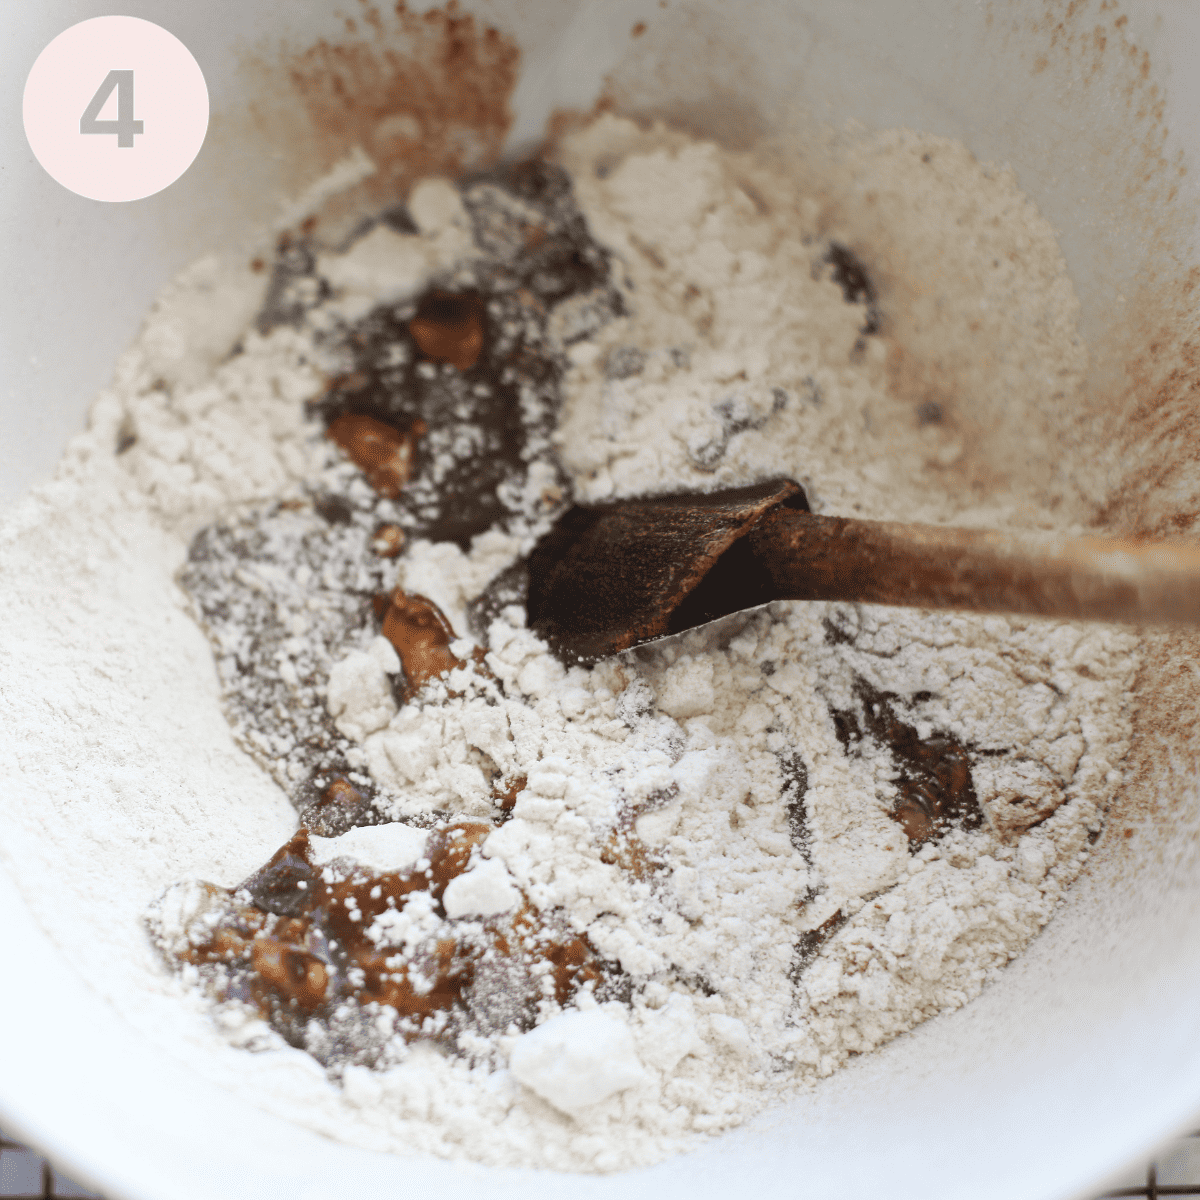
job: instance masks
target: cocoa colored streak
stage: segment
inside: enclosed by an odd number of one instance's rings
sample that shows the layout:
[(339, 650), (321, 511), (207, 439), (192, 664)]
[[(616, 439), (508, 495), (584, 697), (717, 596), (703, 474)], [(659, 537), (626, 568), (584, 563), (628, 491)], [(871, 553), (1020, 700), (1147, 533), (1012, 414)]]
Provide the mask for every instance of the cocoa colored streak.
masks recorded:
[(423, 296), (416, 314), (409, 322), (408, 328), (421, 354), (429, 361), (451, 364), (461, 371), (472, 369), (483, 351), (485, 332), (485, 307), (481, 297), (474, 293), (452, 294), (435, 291)]
[(406, 702), (414, 697), (427, 682), (465, 664), (448, 650), (450, 643), (455, 640), (455, 633), (443, 613), (433, 602), (418, 594), (408, 594), (397, 587), (391, 595), (390, 604), (383, 618), (382, 633), (391, 642), (402, 662), (406, 681), (403, 698)]
[(288, 62), (288, 74), (311, 123), (312, 136), (324, 159), (331, 163), (358, 143), (380, 168), (367, 187), (376, 200), (397, 200), (415, 179), (432, 175), (454, 176), (497, 160), (512, 119), (508, 101), (518, 77), (519, 51), (513, 40), (450, 6), (420, 14), (410, 13), (401, 2), (391, 20), (370, 9), (364, 15), (374, 34), (356, 40), (351, 29), (346, 40), (336, 43), (322, 40)]
[(816, 957), (825, 943), (829, 941), (849, 919), (840, 909), (815, 929), (803, 932), (800, 936), (794, 948), (794, 961), (791, 973), (794, 979), (798, 979), (800, 975)]
[(363, 415), (344, 415), (331, 422), (326, 433), (364, 473), (369, 484), (382, 496), (394, 499), (411, 477), (414, 470), (417, 440), (426, 431), (423, 422), (417, 421), (407, 431), (401, 431), (373, 418)]
[(1192, 545), (1014, 534), (802, 514), (781, 510), (767, 514), (749, 535), (750, 545), (773, 579), (777, 598), (838, 600), (916, 607), (1139, 623), (1200, 623), (1200, 550)]

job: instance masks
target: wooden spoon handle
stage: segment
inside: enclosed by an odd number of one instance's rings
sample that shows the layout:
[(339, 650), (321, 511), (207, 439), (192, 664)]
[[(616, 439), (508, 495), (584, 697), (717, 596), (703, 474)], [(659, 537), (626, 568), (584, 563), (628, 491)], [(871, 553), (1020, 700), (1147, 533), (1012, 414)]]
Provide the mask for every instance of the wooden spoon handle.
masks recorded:
[(1174, 543), (1069, 537), (1031, 532), (1011, 533), (831, 517), (779, 508), (763, 516), (749, 536), (756, 558), (771, 576), (779, 598), (836, 600), (937, 609), (951, 609), (1124, 622), (1200, 623), (1200, 548)]

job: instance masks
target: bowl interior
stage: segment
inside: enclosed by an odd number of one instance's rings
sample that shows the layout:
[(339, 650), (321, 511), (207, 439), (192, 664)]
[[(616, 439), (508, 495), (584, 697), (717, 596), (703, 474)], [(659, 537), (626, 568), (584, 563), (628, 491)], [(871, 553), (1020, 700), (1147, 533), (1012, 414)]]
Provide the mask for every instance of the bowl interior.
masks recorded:
[[(1195, 760), (1196, 640), (1188, 634), (1149, 635), (1127, 783), (1091, 866), (1042, 937), (974, 1002), (853, 1063), (805, 1096), (688, 1156), (614, 1178), (542, 1178), (421, 1159), (406, 1162), (339, 1144), (256, 1108), (207, 1079), (186, 1052), (174, 1053), (152, 996), (144, 1013), (118, 1013), (91, 983), (79, 932), (91, 919), (69, 862), (45, 863), (21, 829), (0, 830), (0, 906), (13, 958), (38, 974), (37, 990), (4, 989), (5, 1027), (17, 1030), (0, 1082), (0, 1119), (115, 1197), (327, 1196), (352, 1184), (383, 1196), (427, 1188), (447, 1196), (524, 1194), (532, 1187), (576, 1195), (709, 1195), (754, 1187), (762, 1196), (829, 1193), (1057, 1197), (1084, 1190), (1187, 1124), (1200, 1109), (1200, 1023), (1188, 990), (1200, 971), (1200, 801)], [(1170, 6), (920, 3), (745, 0), (738, 4), (484, 0), (462, 6), (512, 36), (523, 50), (509, 148), (535, 142), (554, 110), (590, 108), (603, 87), (624, 112), (665, 118), (737, 144), (766, 134), (802, 146), (811, 121), (912, 127), (961, 139), (981, 158), (1006, 162), (1057, 229), (1080, 295), (1093, 367), (1080, 402), (1046, 417), (1053, 438), (1029, 448), (1030, 478), (1057, 460), (1082, 481), (1076, 521), (1107, 529), (1189, 534), (1200, 503), (1191, 402), (1194, 320), (1188, 315), (1194, 226), (1188, 166), (1200, 148), (1200, 126), (1168, 126), (1196, 90), (1200, 13)], [(0, 444), (0, 499), (44, 479), (160, 286), (182, 264), (210, 249), (250, 246), (279, 216), (281, 202), (330, 164), (333, 146), (281, 88), (280, 57), (348, 31), (329, 9), (249, 0), (220, 12), (175, 0), (124, 8), (167, 26), (192, 49), (208, 77), (214, 115), (208, 144), (191, 171), (168, 191), (132, 206), (102, 206), (68, 194), (40, 171), (14, 121), (5, 126), (8, 278), (25, 281), (0, 298), (8, 390)], [(105, 7), (63, 0), (11, 12), (3, 50), (15, 82), (54, 34)], [(114, 721), (161, 723), (160, 707), (213, 704), (207, 675), (180, 691), (172, 664), (158, 672), (127, 634), (128, 653), (146, 666), (146, 688)], [(5, 756), (0, 809), (38, 816), (36, 778), (24, 761)], [(264, 783), (259, 831), (285, 827), (289, 816)], [(985, 431), (1004, 414), (976, 414)]]

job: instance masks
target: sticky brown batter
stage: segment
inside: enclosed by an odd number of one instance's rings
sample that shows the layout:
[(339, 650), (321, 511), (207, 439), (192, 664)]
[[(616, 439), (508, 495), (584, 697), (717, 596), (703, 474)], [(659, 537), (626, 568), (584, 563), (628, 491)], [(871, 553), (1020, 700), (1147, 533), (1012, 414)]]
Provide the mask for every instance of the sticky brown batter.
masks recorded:
[[(532, 1026), (538, 1000), (549, 996), (562, 1005), (585, 983), (601, 981), (605, 968), (584, 937), (577, 936), (524, 900), (515, 911), (488, 918), (449, 918), (441, 902), (449, 882), (467, 870), (493, 825), (459, 820), (432, 830), (423, 859), (407, 870), (374, 874), (346, 861), (319, 868), (313, 861), (309, 829), (303, 828), (237, 889), (211, 889), (212, 909), (218, 916), (207, 939), (192, 943), (180, 958), (201, 969), (210, 993), (220, 1000), (245, 1000), (295, 1044), (304, 1044), (309, 1020), (328, 1023), (339, 1006), (350, 1000), (362, 1012), (387, 1014), (405, 1040), (426, 1037), (449, 1040), (464, 1027)], [(377, 920), (382, 914), (402, 913), (417, 897), (433, 916), (433, 929), (413, 944), (391, 942)]]

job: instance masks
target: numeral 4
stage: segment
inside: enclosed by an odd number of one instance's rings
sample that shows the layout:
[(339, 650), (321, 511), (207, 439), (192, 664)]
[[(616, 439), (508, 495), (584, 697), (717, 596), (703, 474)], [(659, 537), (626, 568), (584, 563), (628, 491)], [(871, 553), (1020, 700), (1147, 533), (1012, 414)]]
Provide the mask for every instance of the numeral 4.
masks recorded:
[[(132, 148), (134, 144), (134, 135), (143, 134), (144, 121), (134, 118), (134, 72), (130, 70), (111, 70), (92, 98), (80, 119), (80, 133), (85, 135), (92, 134), (116, 134), (118, 148)], [(98, 116), (114, 88), (117, 92), (117, 120), (99, 120)]]

